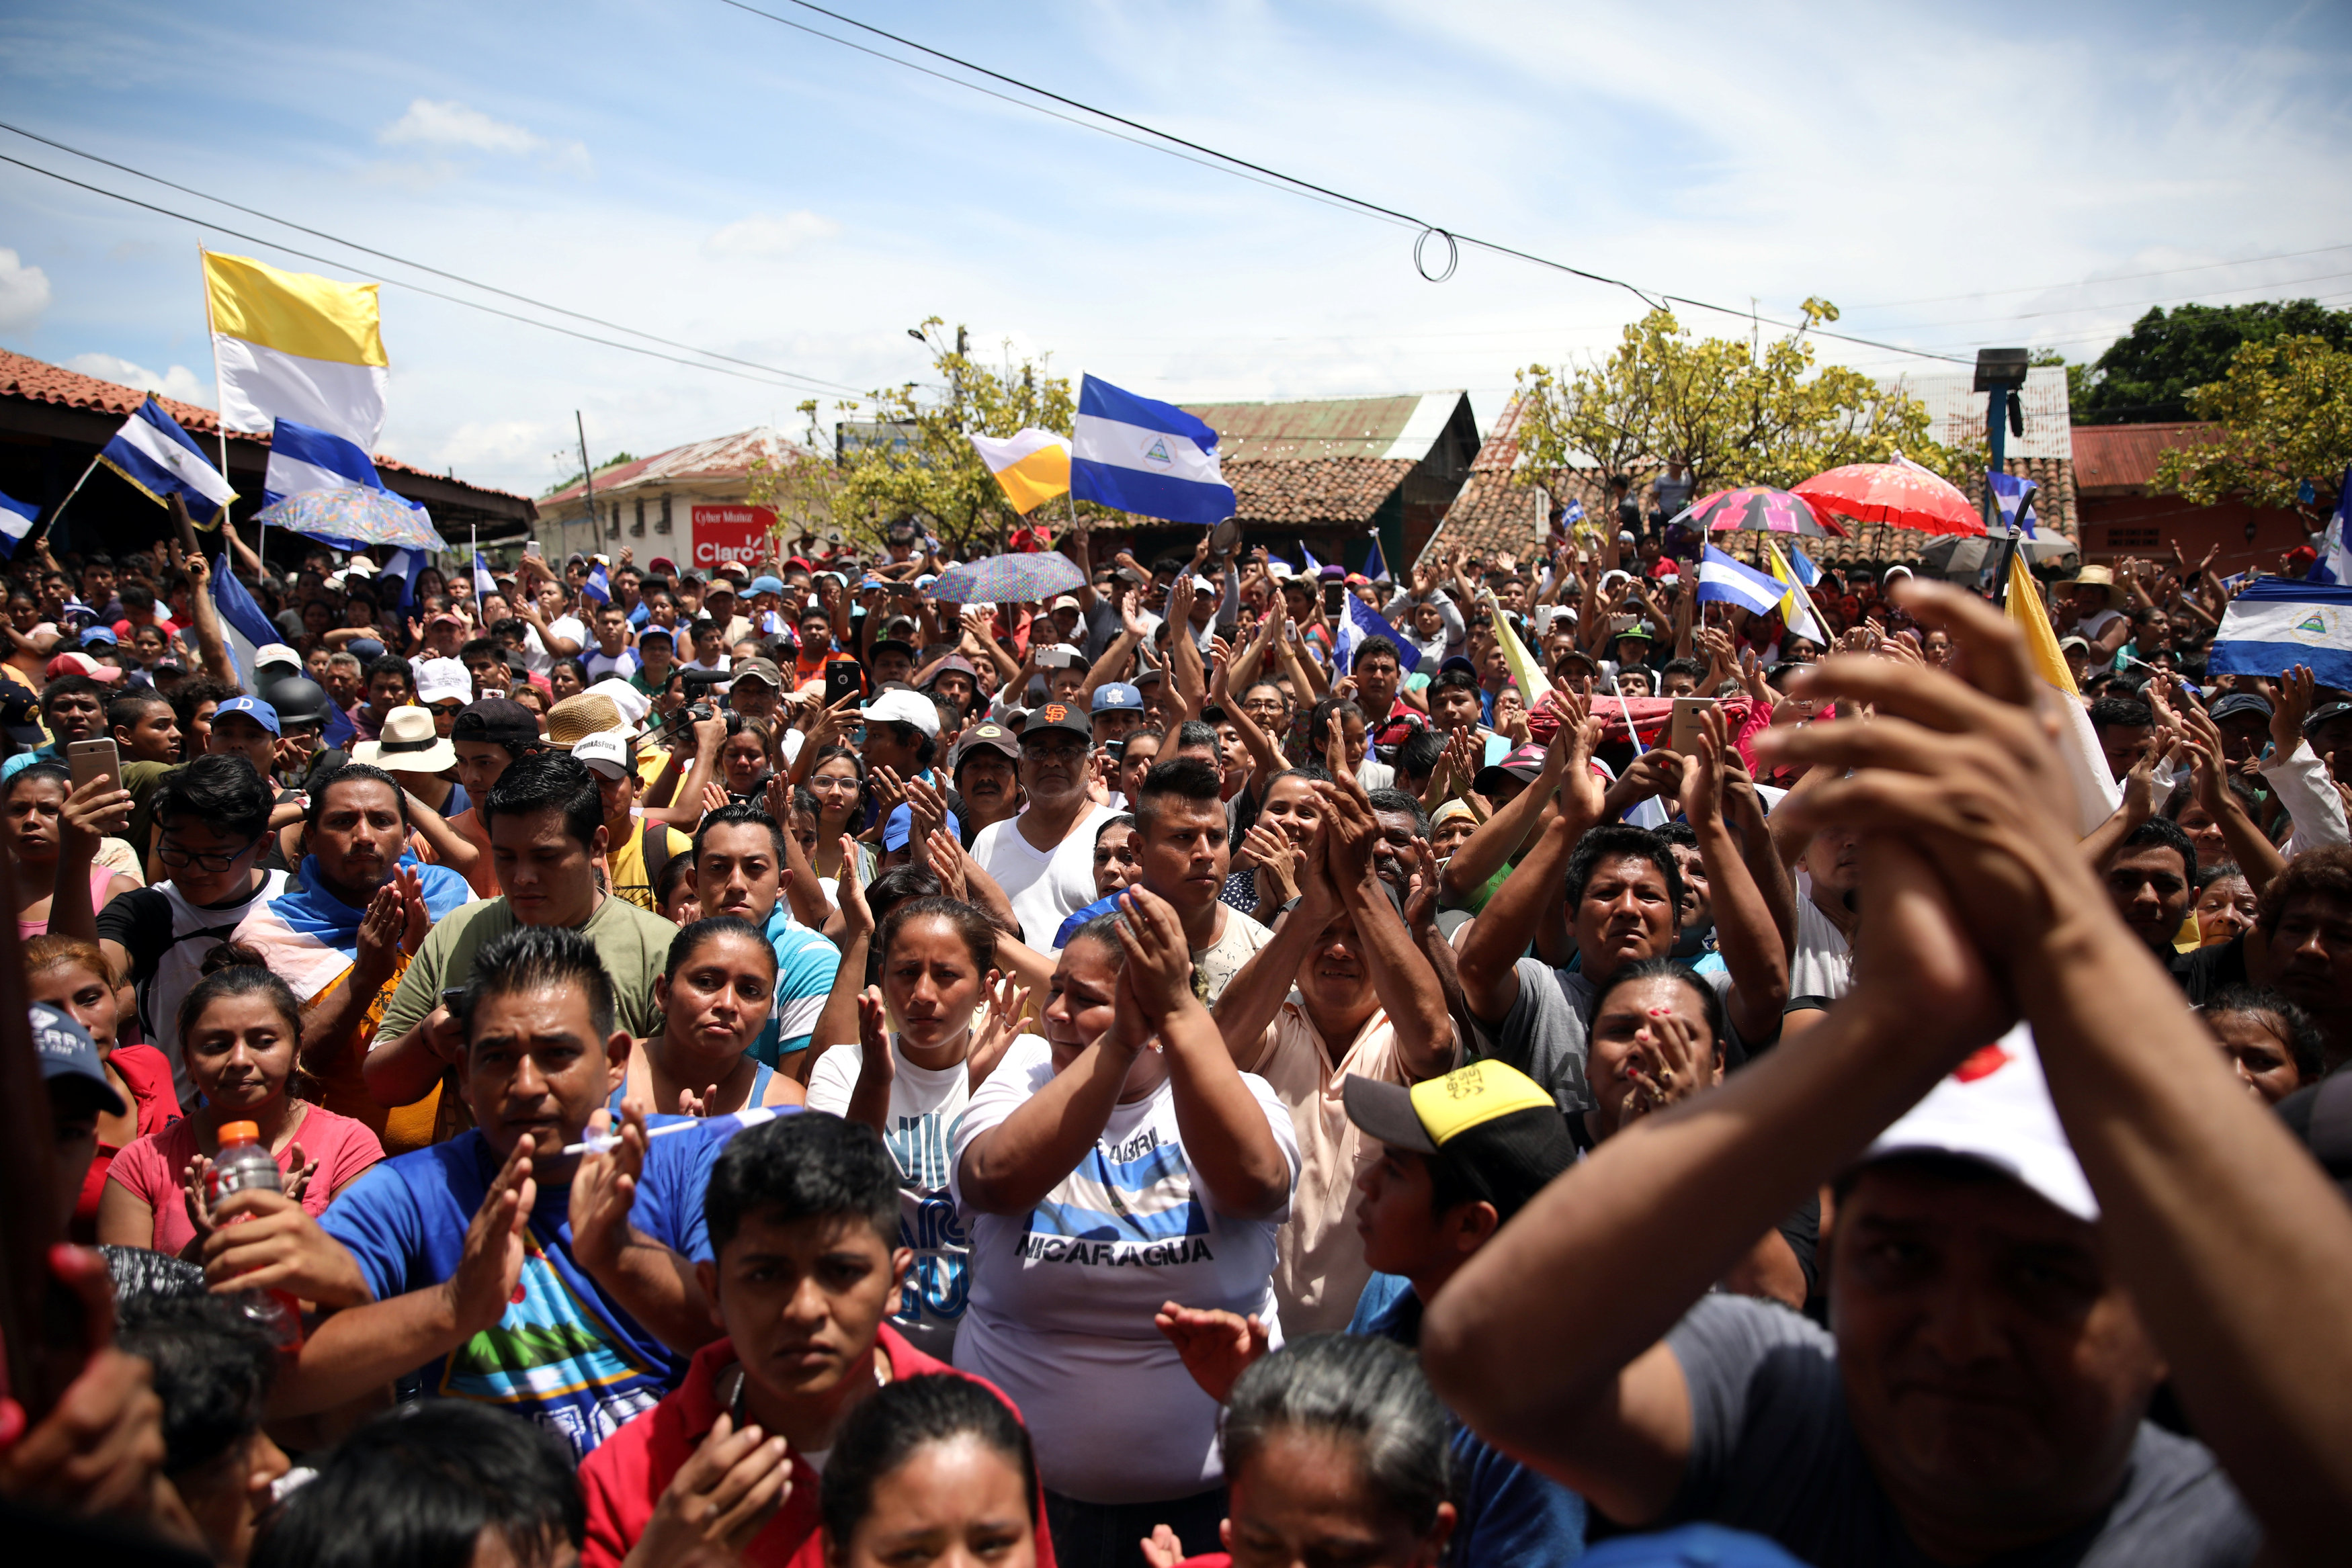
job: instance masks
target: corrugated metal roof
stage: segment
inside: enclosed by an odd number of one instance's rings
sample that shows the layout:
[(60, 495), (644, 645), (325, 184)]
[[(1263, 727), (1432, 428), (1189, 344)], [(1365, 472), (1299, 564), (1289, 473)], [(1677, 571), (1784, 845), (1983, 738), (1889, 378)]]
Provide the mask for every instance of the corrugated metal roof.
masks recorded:
[[(621, 494), (642, 486), (747, 478), (754, 462), (765, 457), (772, 462), (803, 451), (771, 427), (761, 427), (688, 444), (656, 455), (596, 471), (592, 477), (599, 497)], [(583, 500), (585, 485), (576, 482), (539, 500), (541, 508)]]
[(1220, 460), (1314, 461), (1335, 458), (1370, 458), (1417, 463), (1426, 456), (1467, 392), (1453, 390), (1391, 397), (1182, 405), (1217, 432)]
[[(1947, 372), (1914, 372), (1881, 382), (1885, 387), (1900, 387), (1924, 402), (1930, 418), (1930, 436), (1943, 445), (1963, 447), (1984, 439), (1988, 393), (1971, 392), (1973, 371), (1963, 369)], [(2003, 453), (2010, 457), (2065, 459), (2071, 456), (2068, 391), (2063, 366), (2030, 367), (2021, 395), (2026, 427), (2023, 437), (2009, 436)]]
[(2199, 444), (2216, 426), (2194, 422), (2076, 426), (2071, 434), (2075, 483), (2083, 493), (2116, 493), (2142, 487), (2153, 480), (2159, 455), (2168, 449)]
[[(0, 395), (129, 417), (149, 398), (148, 392), (78, 372), (11, 351), (0, 350)], [(216, 436), (220, 426), (216, 412), (204, 406), (151, 394), (190, 435)], [(378, 469), (423, 476), (491, 495), (524, 501), (527, 497), (460, 480), (376, 454), (372, 459)], [(268, 445), (268, 434), (231, 431), (233, 438)]]

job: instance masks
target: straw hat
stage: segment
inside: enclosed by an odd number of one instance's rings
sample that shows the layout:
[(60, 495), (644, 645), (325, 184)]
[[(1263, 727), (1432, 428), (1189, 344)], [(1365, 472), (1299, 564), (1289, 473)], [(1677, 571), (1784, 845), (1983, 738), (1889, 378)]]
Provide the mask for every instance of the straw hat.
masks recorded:
[(557, 702), (548, 710), (546, 728), (549, 745), (558, 749), (568, 750), (588, 736), (623, 728), (627, 721), (612, 696), (593, 692), (584, 692)]
[(394, 708), (387, 716), (378, 741), (355, 743), (351, 751), (352, 760), (399, 772), (436, 774), (456, 767), (457, 759), (453, 745), (437, 734), (434, 713), (425, 707), (410, 706)]
[(2116, 584), (2111, 568), (2096, 564), (2081, 567), (2075, 577), (2058, 585), (2062, 587), (2095, 587), (2104, 590), (2107, 602), (2112, 608), (2123, 596), (2123, 591)]

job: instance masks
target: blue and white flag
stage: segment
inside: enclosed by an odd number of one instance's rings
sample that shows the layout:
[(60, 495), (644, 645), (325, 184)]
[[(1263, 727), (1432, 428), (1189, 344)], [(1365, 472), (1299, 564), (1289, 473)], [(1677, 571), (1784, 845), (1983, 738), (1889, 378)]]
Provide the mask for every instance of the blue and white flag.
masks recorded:
[(376, 575), (380, 591), (384, 584), (398, 582), (401, 589), (399, 601), (394, 608), (404, 612), (412, 612), (415, 604), (415, 583), (423, 570), (432, 564), (434, 554), (419, 549), (401, 548), (391, 551)]
[(1217, 435), (1203, 421), (1174, 405), (1132, 394), (1089, 375), (1083, 377), (1072, 439), (1071, 492), (1075, 497), (1124, 512), (1177, 522), (1214, 526), (1235, 513), (1234, 491), (1223, 480), (1216, 454)]
[(1782, 546), (1787, 562), (1799, 583), (1810, 591), (1822, 580), (1822, 570), (1800, 549), (1791, 541), (1785, 541)]
[(230, 570), (226, 553), (215, 558), (209, 577), (212, 595), (226, 643), (237, 670), (239, 685), (252, 689), (259, 648), (281, 642), (280, 634)]
[(1399, 630), (1352, 591), (1347, 594), (1343, 602), (1345, 615), (1338, 629), (1338, 669), (1351, 671), (1360, 647), (1368, 638), (1379, 637), (1387, 640), (1395, 649), (1403, 665), (1402, 674), (1409, 676), (1414, 673), (1420, 658), (1414, 644), (1407, 641)]
[(1385, 560), (1381, 541), (1377, 529), (1370, 534), (1370, 547), (1363, 569), (1363, 575), (1370, 580), (1376, 583), (1389, 581), (1391, 578)]
[(236, 494), (186, 433), (152, 396), (128, 420), (100, 453), (97, 459), (158, 504), (165, 506), (170, 494), (182, 495), (193, 521), (210, 526)]
[(2352, 466), (2348, 466), (2339, 481), (2338, 499), (2323, 537), (2317, 558), (2308, 573), (2306, 580), (2326, 584), (2352, 584), (2352, 542), (2347, 542), (2347, 534), (2352, 532), (2347, 522), (2352, 522)]
[(20, 501), (0, 492), (0, 559), (9, 559), (26, 537), (38, 517), (41, 508), (37, 504)]
[(490, 565), (478, 549), (474, 553), (472, 571), (477, 604), (498, 591)]
[(289, 495), (313, 490), (348, 488), (385, 490), (368, 454), (357, 444), (339, 435), (279, 417), (274, 423), (264, 487), (265, 505), (275, 503)]
[(593, 564), (582, 586), (582, 596), (600, 605), (611, 603), (611, 594), (606, 568), (601, 561)]
[(1323, 570), (1323, 566), (1307, 547), (1302, 538), (1299, 542), (1303, 563), (1302, 573), (1307, 576), (1319, 578)]
[(2309, 666), (2320, 686), (2352, 688), (2352, 586), (2273, 577), (2257, 579), (2230, 602), (2209, 650), (2207, 675), (2236, 674), (2281, 677), (2297, 664)]
[(1775, 613), (1788, 591), (1785, 585), (1769, 573), (1748, 566), (1711, 545), (1704, 547), (1698, 569), (1698, 585), (1696, 596), (1697, 602), (1720, 601), (1737, 604), (1760, 616)]
[(2032, 503), (2032, 493), (2038, 488), (2037, 482), (2021, 476), (1988, 470), (1986, 476), (1988, 487), (1994, 497), (2003, 529), (2011, 533), (2021, 531), (2024, 539), (2037, 538), (2036, 523)]
[(1563, 527), (1571, 528), (1584, 520), (1585, 511), (1580, 499), (1570, 499), (1563, 507), (1560, 521)]

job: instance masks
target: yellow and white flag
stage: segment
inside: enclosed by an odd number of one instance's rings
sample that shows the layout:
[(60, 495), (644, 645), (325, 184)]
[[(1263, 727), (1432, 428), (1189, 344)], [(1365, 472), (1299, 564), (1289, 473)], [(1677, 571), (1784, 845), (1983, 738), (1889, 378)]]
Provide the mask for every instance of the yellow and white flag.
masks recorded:
[(2076, 798), (2079, 831), (2085, 836), (2098, 828), (2121, 804), (2123, 791), (2112, 774), (2042, 604), (2041, 587), (2026, 567), (2022, 550), (2011, 557), (2005, 612), (2023, 636), (2033, 669), (2046, 688), (2041, 695), (2044, 706), (2058, 719), (2057, 745)]
[(346, 282), (281, 270), (250, 258), (205, 251), (203, 257), (209, 318), (219, 373), (221, 418), (227, 430), (268, 434), (279, 417), (341, 437), (369, 453), (374, 450), (384, 421), (388, 363), (381, 336), (376, 284)]
[(972, 434), (968, 438), (1020, 513), (1025, 515), (1042, 503), (1068, 492), (1071, 486), (1071, 445), (1068, 438), (1030, 426), (1007, 438), (993, 438)]
[(1769, 568), (1775, 579), (1784, 586), (1785, 591), (1779, 606), (1784, 626), (1790, 634), (1804, 637), (1826, 650), (1832, 640), (1826, 627), (1816, 612), (1801, 581), (1782, 556), (1777, 545), (1768, 538), (1766, 541)]

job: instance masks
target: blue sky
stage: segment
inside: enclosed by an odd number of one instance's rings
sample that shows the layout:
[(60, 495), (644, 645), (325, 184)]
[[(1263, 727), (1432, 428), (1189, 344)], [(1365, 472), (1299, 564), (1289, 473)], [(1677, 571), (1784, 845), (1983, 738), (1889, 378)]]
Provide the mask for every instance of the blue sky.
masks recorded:
[[(1474, 251), (1443, 286), (1415, 275), (1412, 230), (1277, 192), (1014, 107), (709, 1), (208, 7), (0, 3), (0, 120), (286, 219), (637, 329), (852, 389), (922, 378), (926, 362), (904, 329), (933, 313), (971, 325), (976, 347), (1040, 354), (1157, 397), (1208, 400), (1470, 388), (1483, 424), (1502, 406), (1517, 367), (1603, 351), (1643, 305), (1628, 293)], [(1187, 137), (1453, 227), (1657, 288), (1786, 317), (1810, 294), (1836, 300), (1855, 334), (1953, 354), (2018, 341), (2089, 356), (2150, 304), (2352, 294), (2352, 10), (2339, 5), (1930, 6), (1633, 4), (929, 4), (835, 0), (856, 17)], [(475, 294), (0, 131), (0, 152), (205, 220), (179, 222), (0, 163), (0, 346), (208, 402), (214, 394), (194, 254), (199, 240), (294, 267)], [(579, 408), (600, 459), (772, 422), (792, 429), (804, 388), (734, 378), (583, 343), (387, 286), (383, 315), (394, 380), (383, 451), (484, 483), (535, 493), (555, 478)], [(1828, 343), (1824, 354), (1888, 375), (1934, 362)], [(334, 258), (328, 267), (224, 234), (225, 225)], [(1744, 336), (1746, 323), (1685, 310), (1699, 330)], [(839, 34), (849, 30), (777, 0), (764, 7)]]

